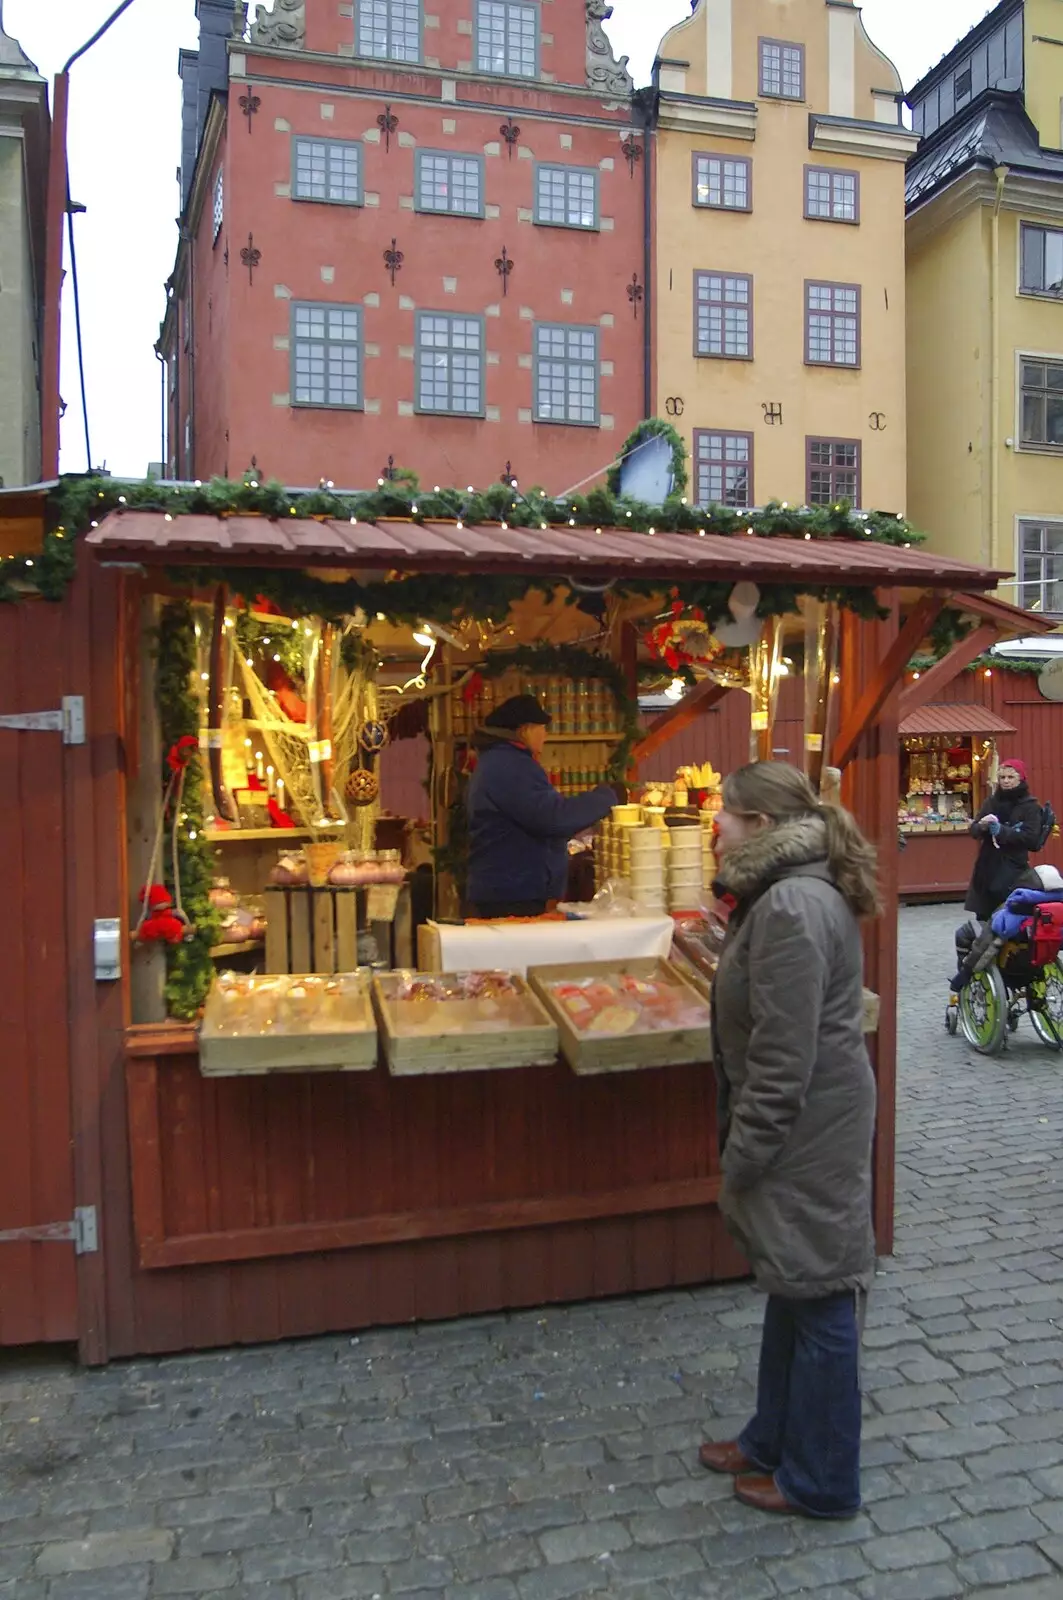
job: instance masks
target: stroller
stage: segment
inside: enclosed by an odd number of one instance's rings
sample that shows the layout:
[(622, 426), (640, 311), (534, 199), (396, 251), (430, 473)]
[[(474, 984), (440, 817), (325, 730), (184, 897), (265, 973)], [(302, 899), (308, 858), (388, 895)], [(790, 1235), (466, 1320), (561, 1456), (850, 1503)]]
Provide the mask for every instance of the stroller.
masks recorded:
[(957, 931), (956, 942), (960, 966), (954, 979), (946, 1013), (946, 1028), (951, 1035), (961, 1029), (966, 1041), (982, 1054), (996, 1055), (1006, 1047), (1009, 1034), (1015, 1032), (1025, 1009), (1040, 1040), (1055, 1051), (1063, 1051), (1063, 966), (1059, 957), (1063, 946), (1063, 877), (1051, 866), (1025, 873), (1018, 886), (981, 932), (970, 921)]

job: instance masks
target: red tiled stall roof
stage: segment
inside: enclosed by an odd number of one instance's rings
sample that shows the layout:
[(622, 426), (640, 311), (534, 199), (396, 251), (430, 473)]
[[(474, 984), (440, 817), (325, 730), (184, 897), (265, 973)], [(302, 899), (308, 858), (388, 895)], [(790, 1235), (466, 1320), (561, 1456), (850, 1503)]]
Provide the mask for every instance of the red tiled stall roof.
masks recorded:
[(1008, 574), (984, 569), (934, 553), (867, 540), (658, 533), (654, 536), (626, 529), (559, 528), (529, 529), (381, 519), (376, 522), (242, 516), (176, 515), (137, 510), (115, 510), (87, 535), (87, 543), (101, 556), (149, 565), (221, 564), (226, 566), (317, 567), (447, 574), (493, 573), (590, 578), (652, 577), (670, 581), (751, 579), (762, 583), (909, 587), (979, 590), (994, 588)]
[(1016, 734), (1016, 728), (992, 710), (975, 703), (930, 703), (913, 712), (901, 722), (899, 732), (903, 737), (929, 735), (973, 736), (987, 738)]

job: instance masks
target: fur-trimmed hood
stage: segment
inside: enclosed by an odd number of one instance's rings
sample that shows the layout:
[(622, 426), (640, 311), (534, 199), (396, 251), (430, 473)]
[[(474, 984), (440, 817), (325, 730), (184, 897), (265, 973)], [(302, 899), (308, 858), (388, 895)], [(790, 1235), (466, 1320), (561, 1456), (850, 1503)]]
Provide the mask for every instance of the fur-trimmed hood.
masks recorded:
[(822, 818), (813, 813), (753, 835), (742, 844), (729, 851), (721, 859), (716, 882), (717, 889), (744, 901), (794, 870), (811, 866), (822, 866), (822, 876), (827, 877), (827, 829)]

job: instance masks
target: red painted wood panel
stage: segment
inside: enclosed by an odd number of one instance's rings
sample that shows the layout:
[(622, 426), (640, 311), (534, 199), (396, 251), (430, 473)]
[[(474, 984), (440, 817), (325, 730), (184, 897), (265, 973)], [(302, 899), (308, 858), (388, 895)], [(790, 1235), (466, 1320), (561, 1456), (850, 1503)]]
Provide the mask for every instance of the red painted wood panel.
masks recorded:
[[(0, 919), (0, 1105), (0, 1230), (70, 1221), (74, 1207), (72, 1168), (67, 1007), (67, 943), (64, 832), (64, 763), (67, 753), (57, 732), (19, 732), (0, 729), (0, 814), (4, 819), (3, 915)], [(0, 1243), (0, 1344), (72, 1340), (76, 1335), (76, 1281), (72, 1243)], [(68, 606), (29, 602), (0, 608), (0, 714), (56, 709), (74, 688), (67, 671)]]

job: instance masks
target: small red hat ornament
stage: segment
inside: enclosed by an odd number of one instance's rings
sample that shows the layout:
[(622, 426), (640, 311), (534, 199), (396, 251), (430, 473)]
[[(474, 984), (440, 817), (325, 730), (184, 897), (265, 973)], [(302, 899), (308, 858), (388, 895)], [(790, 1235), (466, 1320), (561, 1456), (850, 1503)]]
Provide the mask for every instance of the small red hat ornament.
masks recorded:
[(140, 925), (137, 937), (144, 942), (155, 942), (175, 944), (181, 943), (191, 931), (189, 925), (176, 914), (171, 893), (162, 884), (155, 884), (140, 891), (140, 900), (147, 903), (147, 914)]

